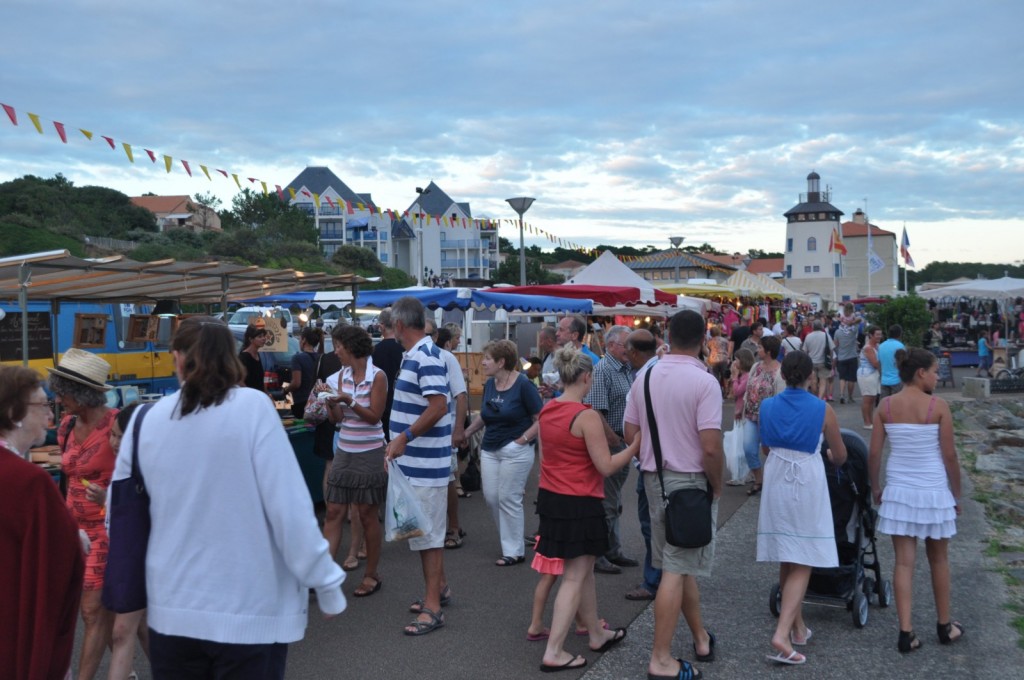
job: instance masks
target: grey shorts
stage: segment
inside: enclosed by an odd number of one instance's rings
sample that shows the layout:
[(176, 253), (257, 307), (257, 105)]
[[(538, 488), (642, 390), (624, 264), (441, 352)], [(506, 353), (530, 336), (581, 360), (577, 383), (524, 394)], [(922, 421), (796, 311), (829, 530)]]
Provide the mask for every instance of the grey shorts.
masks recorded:
[[(714, 557), (715, 537), (717, 533), (717, 521), (718, 499), (714, 501), (712, 507), (713, 539), (709, 545), (698, 549), (685, 549), (668, 544), (665, 538), (664, 507), (662, 500), (662, 488), (656, 472), (643, 472), (644, 482), (649, 504), (651, 524), (652, 566), (676, 574), (705, 577), (710, 576)], [(681, 473), (663, 470), (666, 496), (678, 489), (705, 489), (708, 481), (703, 473)]]

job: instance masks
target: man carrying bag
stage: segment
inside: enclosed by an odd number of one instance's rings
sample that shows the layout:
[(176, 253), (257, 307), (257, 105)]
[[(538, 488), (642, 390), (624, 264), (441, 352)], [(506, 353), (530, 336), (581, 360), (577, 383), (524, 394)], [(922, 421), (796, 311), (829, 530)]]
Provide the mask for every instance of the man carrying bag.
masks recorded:
[[(714, 658), (715, 637), (703, 626), (696, 576), (710, 576), (714, 553), (714, 532), (723, 477), (722, 420), (722, 399), (720, 387), (701, 360), (705, 336), (705, 324), (700, 314), (688, 310), (676, 314), (669, 322), (670, 352), (648, 371), (650, 399), (644, 381), (634, 382), (625, 415), (625, 439), (630, 442), (637, 432), (642, 432), (640, 464), (650, 505), (653, 565), (662, 568), (662, 579), (656, 595), (654, 644), (648, 668), (648, 678), (700, 677), (687, 661), (681, 668), (672, 651), (671, 644), (681, 609), (693, 637), (693, 650), (697, 661), (710, 663)], [(696, 490), (694, 497), (709, 493), (712, 497), (710, 522), (711, 540), (703, 547), (686, 548), (671, 544), (667, 535), (665, 497), (671, 497), (680, 490)], [(660, 444), (661, 464), (656, 461), (654, 438)], [(700, 521), (700, 507), (694, 513), (695, 521)], [(647, 410), (653, 410), (653, 420), (649, 420)], [(652, 431), (651, 421), (659, 431)]]

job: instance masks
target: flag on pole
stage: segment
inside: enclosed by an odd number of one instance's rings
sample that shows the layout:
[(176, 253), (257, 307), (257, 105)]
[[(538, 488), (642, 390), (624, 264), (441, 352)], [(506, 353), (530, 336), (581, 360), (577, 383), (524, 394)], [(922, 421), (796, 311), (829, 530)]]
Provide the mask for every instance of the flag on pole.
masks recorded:
[(910, 243), (905, 226), (904, 225), (900, 249), (901, 256), (904, 260), (906, 267), (915, 267), (914, 262), (909, 251)]
[(845, 245), (842, 241), (836, 228), (833, 228), (830, 240), (829, 248), (829, 252), (837, 252), (844, 256), (847, 255), (847, 249)]
[(885, 268), (885, 263), (874, 250), (873, 245), (873, 227), (869, 222), (867, 225), (867, 254), (869, 275), (877, 272)]

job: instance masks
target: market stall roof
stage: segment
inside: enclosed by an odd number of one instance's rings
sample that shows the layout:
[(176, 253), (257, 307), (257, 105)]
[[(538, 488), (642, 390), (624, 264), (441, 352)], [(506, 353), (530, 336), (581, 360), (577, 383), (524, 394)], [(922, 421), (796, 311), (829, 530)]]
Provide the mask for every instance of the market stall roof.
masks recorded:
[(242, 301), (244, 304), (262, 305), (266, 304), (293, 305), (304, 308), (314, 306), (324, 309), (332, 307), (343, 307), (352, 302), (354, 298), (353, 293), (349, 291), (317, 291), (309, 290), (270, 295), (247, 299)]
[(346, 287), (366, 282), (364, 278), (352, 274), (340, 275), (301, 272), (289, 269), (275, 269), (219, 262), (186, 262), (169, 259), (150, 262), (138, 262), (119, 256), (90, 259), (75, 257), (67, 249), (0, 258), (0, 299), (16, 299), (23, 290), (31, 300), (69, 300), (103, 302), (151, 302), (158, 299), (173, 299), (183, 303), (210, 303), (284, 293), (300, 290)]
[(919, 292), (919, 296), (931, 299), (954, 298), (964, 297), (997, 300), (1006, 300), (1024, 297), (1024, 279), (1005, 276), (998, 279), (987, 280), (983, 279), (973, 280), (966, 283), (960, 283)]
[(634, 286), (583, 285), (575, 284), (551, 284), (549, 285), (515, 286), (485, 289), (486, 292), (493, 292), (507, 294), (535, 295), (592, 300), (595, 304), (612, 307), (623, 305), (630, 306), (640, 304), (662, 304), (675, 305), (676, 295), (653, 289), (653, 299)]
[(738, 270), (725, 281), (724, 285), (737, 290), (744, 296), (805, 300), (806, 296), (791, 290), (770, 278), (743, 270)]
[(649, 304), (657, 303), (674, 304), (667, 295), (658, 290), (648, 281), (634, 272), (617, 258), (611, 251), (604, 251), (598, 258), (575, 275), (566, 281), (566, 285), (617, 286), (626, 286), (636, 288), (640, 291), (639, 301)]
[(741, 293), (737, 290), (722, 284), (699, 284), (681, 283), (662, 286), (662, 290), (673, 294), (704, 298), (721, 297), (738, 297)]
[(401, 297), (410, 296), (416, 297), (427, 307), (449, 309), (485, 308), (492, 309), (519, 310), (529, 312), (576, 312), (590, 314), (593, 308), (591, 301), (562, 297), (509, 294), (503, 289), (482, 290), (465, 288), (434, 288), (412, 287), (402, 289), (362, 291), (357, 294), (356, 306), (384, 308), (391, 305)]

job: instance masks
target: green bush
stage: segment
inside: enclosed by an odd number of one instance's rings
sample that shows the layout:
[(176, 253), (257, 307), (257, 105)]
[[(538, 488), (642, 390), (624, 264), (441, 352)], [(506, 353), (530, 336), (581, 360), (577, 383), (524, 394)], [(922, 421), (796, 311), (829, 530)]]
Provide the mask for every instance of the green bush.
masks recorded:
[(901, 297), (887, 298), (887, 303), (881, 304), (869, 305), (866, 310), (867, 316), (871, 323), (878, 325), (887, 336), (889, 327), (894, 324), (899, 324), (903, 330), (902, 342), (908, 346), (921, 347), (923, 335), (932, 322), (932, 316), (924, 299), (915, 295), (910, 295)]

